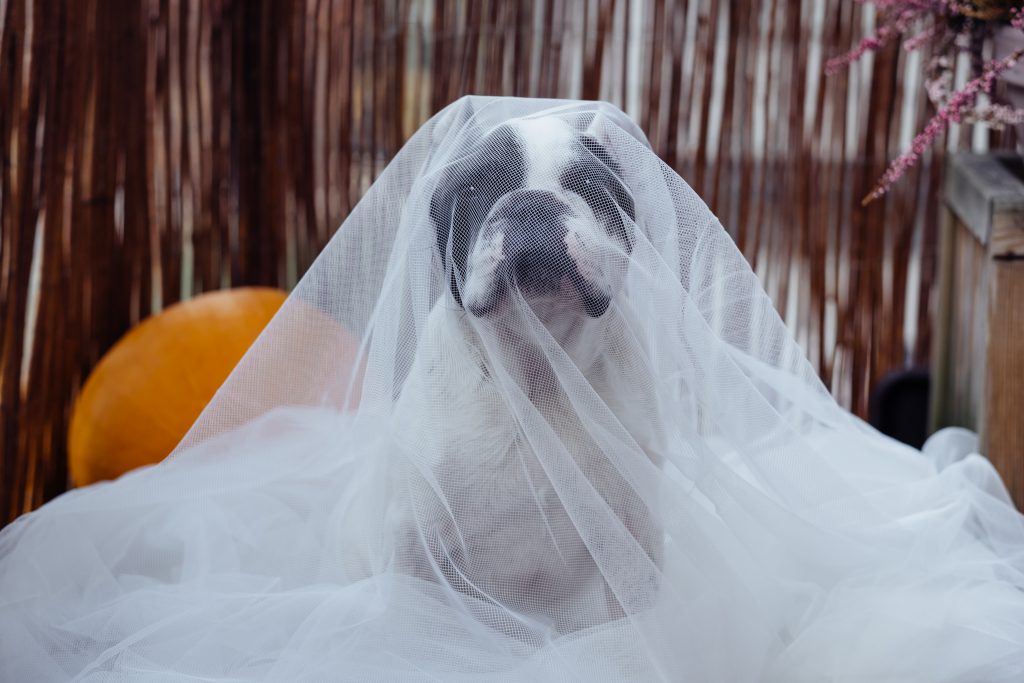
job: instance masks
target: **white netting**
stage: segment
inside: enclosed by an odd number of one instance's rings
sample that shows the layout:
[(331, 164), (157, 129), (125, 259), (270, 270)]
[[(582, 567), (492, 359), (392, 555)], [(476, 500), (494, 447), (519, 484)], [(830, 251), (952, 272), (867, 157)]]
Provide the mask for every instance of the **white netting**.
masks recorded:
[(651, 152), (642, 133), (614, 106), (584, 102), (466, 98), (441, 111), (412, 138), (362, 200), (171, 458), (116, 482), (70, 492), (0, 533), (0, 677), (4, 680), (351, 680), (1018, 681), (1024, 679), (1024, 525), (987, 462), (974, 454), (945, 467), (881, 436), (836, 407), (724, 229), (692, 190)]

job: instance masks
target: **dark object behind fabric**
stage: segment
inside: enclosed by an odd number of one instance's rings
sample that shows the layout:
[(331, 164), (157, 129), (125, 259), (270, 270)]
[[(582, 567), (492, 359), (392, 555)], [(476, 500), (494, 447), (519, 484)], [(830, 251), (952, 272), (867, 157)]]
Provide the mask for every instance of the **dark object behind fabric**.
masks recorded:
[(869, 423), (883, 433), (916, 448), (920, 448), (927, 437), (928, 409), (930, 389), (930, 373), (923, 369), (908, 369), (891, 372), (876, 385), (870, 397), (869, 414)]

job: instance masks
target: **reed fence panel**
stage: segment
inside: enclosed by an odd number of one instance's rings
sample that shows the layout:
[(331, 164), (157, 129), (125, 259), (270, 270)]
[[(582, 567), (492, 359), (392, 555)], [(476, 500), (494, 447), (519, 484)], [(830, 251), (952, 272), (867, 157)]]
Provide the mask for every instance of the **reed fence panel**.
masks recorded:
[(70, 406), (91, 367), (130, 326), (172, 302), (216, 288), (246, 285), (292, 286), (402, 142), (433, 112), (465, 93), (609, 99), (640, 120), (657, 152), (703, 195), (750, 260), (829, 387), (843, 404), (864, 415), (871, 384), (887, 369), (926, 362), (942, 152), (937, 149), (882, 201), (859, 207), (875, 178), (929, 115), (918, 78), (920, 56), (891, 46), (848, 71), (826, 79), (822, 61), (848, 49), (872, 26), (870, 10), (849, 0), (530, 0), (380, 0), (0, 0), (0, 524), (66, 489), (65, 438)]

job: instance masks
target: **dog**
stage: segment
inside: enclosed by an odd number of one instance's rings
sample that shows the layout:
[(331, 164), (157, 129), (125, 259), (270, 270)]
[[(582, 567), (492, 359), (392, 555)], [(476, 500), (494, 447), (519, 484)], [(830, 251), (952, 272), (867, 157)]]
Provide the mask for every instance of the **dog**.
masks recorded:
[[(637, 228), (636, 209), (619, 167), (602, 142), (593, 121), (549, 116), (510, 121), (489, 131), (475, 130), (460, 153), (438, 173), (429, 208), (438, 262), (448, 286), (431, 311), (418, 340), (416, 354), (397, 401), (393, 429), (409, 458), (405, 539), (395, 551), (399, 570), (452, 587), (458, 595), (475, 597), (477, 615), (505, 633), (569, 633), (631, 613), (656, 592), (663, 536), (652, 515), (656, 500), (642, 500), (582, 422), (566, 383), (575, 383), (607, 421), (619, 428), (624, 449), (636, 448), (656, 468), (663, 462), (660, 409), (643, 361), (642, 344), (614, 303), (623, 285)], [(581, 516), (606, 514), (615, 514), (598, 522), (619, 529), (618, 545), (632, 549), (635, 560), (601, 558), (604, 547), (579, 532)], [(566, 486), (583, 485), (585, 504), (565, 506)], [(551, 471), (568, 466), (568, 474)]]

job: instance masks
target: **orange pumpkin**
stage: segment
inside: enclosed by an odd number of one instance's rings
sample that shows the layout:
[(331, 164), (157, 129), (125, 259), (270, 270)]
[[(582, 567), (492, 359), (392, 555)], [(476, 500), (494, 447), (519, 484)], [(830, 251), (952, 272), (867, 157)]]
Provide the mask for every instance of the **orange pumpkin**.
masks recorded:
[(93, 370), (74, 405), (69, 434), (69, 467), (72, 481), (79, 486), (117, 477), (136, 467), (159, 462), (173, 450), (228, 375), (286, 299), (286, 292), (267, 288), (242, 288), (205, 294), (170, 307), (133, 328), (109, 350)]

